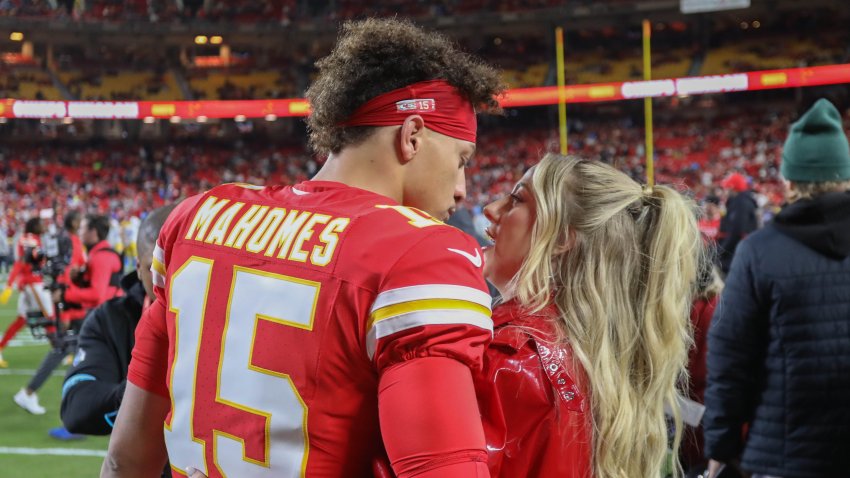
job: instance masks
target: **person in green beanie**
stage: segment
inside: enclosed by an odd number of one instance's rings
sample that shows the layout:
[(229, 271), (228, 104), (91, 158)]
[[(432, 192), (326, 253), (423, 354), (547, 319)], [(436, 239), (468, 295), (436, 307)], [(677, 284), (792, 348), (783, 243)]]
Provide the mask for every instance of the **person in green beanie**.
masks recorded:
[[(846, 456), (850, 446), (850, 263), (850, 147), (839, 111), (828, 100), (820, 99), (791, 127), (783, 151), (781, 172), (786, 181), (787, 203), (772, 222), (740, 242), (709, 334), (704, 422), (705, 454), (709, 459), (709, 478), (721, 476), (721, 470), (740, 458), (740, 467), (758, 478), (835, 477), (848, 475)], [(745, 441), (743, 431), (746, 424), (750, 425)]]

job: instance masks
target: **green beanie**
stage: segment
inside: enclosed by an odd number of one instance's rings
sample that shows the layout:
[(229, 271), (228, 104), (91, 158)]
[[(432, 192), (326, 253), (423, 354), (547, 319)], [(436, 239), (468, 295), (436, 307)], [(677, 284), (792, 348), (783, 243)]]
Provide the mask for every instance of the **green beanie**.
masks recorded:
[(784, 145), (781, 166), (781, 172), (784, 178), (791, 181), (804, 182), (842, 181), (850, 179), (850, 146), (843, 129), (841, 115), (832, 103), (825, 99), (820, 99), (796, 122), (790, 128), (789, 134)]

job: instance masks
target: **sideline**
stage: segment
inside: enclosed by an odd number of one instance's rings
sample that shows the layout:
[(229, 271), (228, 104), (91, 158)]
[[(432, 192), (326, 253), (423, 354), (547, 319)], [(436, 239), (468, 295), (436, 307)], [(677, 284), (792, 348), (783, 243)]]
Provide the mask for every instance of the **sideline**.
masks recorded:
[(80, 449), (64, 448), (36, 448), (14, 447), (0, 447), (0, 455), (39, 455), (62, 456), (80, 456), (103, 457), (107, 456), (105, 450)]

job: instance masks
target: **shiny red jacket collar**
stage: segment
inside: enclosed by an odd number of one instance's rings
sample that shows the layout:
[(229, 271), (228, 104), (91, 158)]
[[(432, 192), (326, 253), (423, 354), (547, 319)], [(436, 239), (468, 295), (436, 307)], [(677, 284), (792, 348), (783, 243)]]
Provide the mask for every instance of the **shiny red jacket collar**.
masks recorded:
[(485, 355), (484, 372), (476, 378), (476, 389), (485, 429), (491, 475), (495, 477), (554, 477), (591, 478), (592, 428), (587, 395), (582, 392), (577, 380), (582, 372), (575, 372), (571, 348), (568, 344), (556, 343), (554, 320), (558, 319), (557, 309), (553, 304), (536, 313), (529, 313), (512, 300), (497, 307), (493, 310), (494, 338)]

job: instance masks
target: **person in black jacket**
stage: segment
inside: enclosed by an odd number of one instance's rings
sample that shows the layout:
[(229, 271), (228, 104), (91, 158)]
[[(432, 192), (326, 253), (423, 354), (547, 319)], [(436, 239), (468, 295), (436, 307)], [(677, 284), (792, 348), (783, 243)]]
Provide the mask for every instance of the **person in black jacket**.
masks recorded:
[(125, 292), (124, 296), (109, 300), (91, 311), (85, 320), (80, 333), (77, 353), (72, 366), (67, 372), (62, 391), (61, 418), (66, 428), (72, 433), (98, 435), (110, 434), (124, 393), (128, 368), (134, 343), (134, 331), (141, 317), (146, 297), (153, 298), (153, 289), (150, 269), (155, 242), (161, 227), (175, 204), (155, 209), (141, 224), (137, 239), (137, 270), (121, 278), (121, 286)]
[(725, 205), (726, 210), (720, 221), (717, 237), (717, 245), (720, 267), (723, 274), (727, 274), (738, 244), (749, 234), (758, 229), (758, 206), (745, 177), (739, 173), (732, 173), (722, 180), (721, 186), (729, 193)]
[[(839, 113), (829, 101), (821, 99), (791, 127), (783, 152), (781, 171), (787, 182), (789, 204), (763, 229), (748, 236), (739, 246), (709, 332), (704, 423), (705, 448), (711, 478), (718, 476), (720, 468), (742, 456), (740, 466), (757, 477), (810, 478), (849, 476), (847, 457), (850, 450), (850, 150)], [(742, 436), (747, 423), (748, 436)]]

